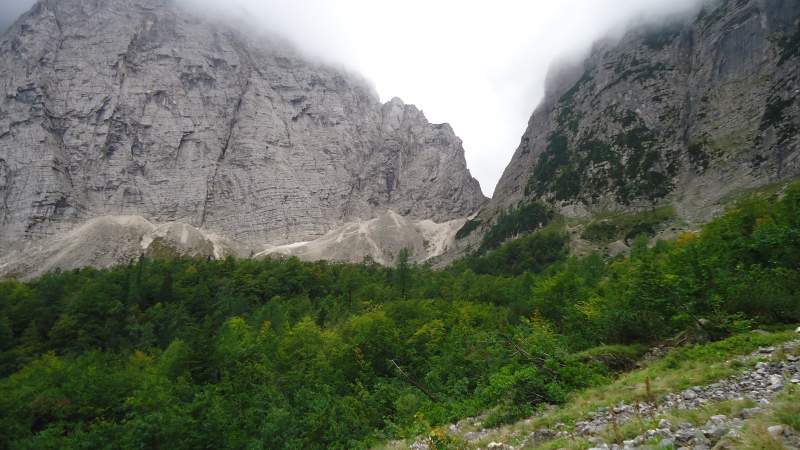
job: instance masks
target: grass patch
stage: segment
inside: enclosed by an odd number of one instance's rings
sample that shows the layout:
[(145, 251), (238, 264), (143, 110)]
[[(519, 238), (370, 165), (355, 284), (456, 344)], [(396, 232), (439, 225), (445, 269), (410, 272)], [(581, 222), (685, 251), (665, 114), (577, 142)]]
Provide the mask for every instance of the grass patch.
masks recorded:
[(718, 157), (722, 155), (738, 155), (752, 147), (749, 141), (749, 130), (745, 129), (738, 129), (726, 134), (711, 137), (707, 144), (710, 152), (714, 157)]
[(791, 427), (796, 431), (800, 432), (800, 387), (793, 385), (788, 385), (784, 393), (774, 403), (772, 417), (779, 423)]
[(727, 438), (721, 443), (729, 448), (746, 448), (774, 450), (786, 448), (780, 438), (775, 438), (768, 433), (768, 427), (779, 424), (792, 428), (796, 431), (800, 431), (800, 387), (789, 384), (782, 393), (773, 400), (764, 413), (748, 421), (743, 429), (740, 438), (734, 439)]
[(624, 440), (632, 439), (642, 434), (648, 430), (657, 428), (658, 421), (652, 418), (646, 418), (640, 416), (623, 424), (618, 426), (613, 423), (607, 430), (599, 435), (603, 442), (611, 444), (622, 444)]
[(730, 417), (738, 416), (743, 409), (752, 408), (756, 406), (756, 402), (752, 400), (731, 400), (711, 404), (698, 408), (686, 410), (684, 409), (676, 409), (672, 411), (664, 417), (674, 424), (678, 424), (684, 422), (688, 422), (695, 426), (701, 426), (707, 423), (712, 416), (721, 414)]
[(732, 442), (736, 447), (749, 449), (770, 450), (786, 450), (786, 448), (781, 441), (771, 436), (767, 430), (767, 425), (760, 423), (755, 423), (747, 427), (742, 438), (735, 443)]
[(574, 450), (584, 450), (593, 446), (586, 440), (582, 439), (559, 438), (551, 441), (546, 442), (536, 446), (535, 448), (542, 450), (557, 450), (561, 449)]
[(625, 214), (618, 214), (599, 218), (589, 223), (580, 237), (596, 244), (606, 244), (620, 239), (631, 240), (641, 234), (652, 236), (656, 233), (658, 226), (665, 222), (675, 218), (676, 214), (673, 206), (664, 206), (648, 211)]
[(723, 205), (730, 205), (749, 197), (754, 197), (769, 198), (777, 196), (790, 182), (780, 181), (761, 186), (756, 188), (744, 189), (739, 189), (732, 192), (723, 197), (719, 202)]

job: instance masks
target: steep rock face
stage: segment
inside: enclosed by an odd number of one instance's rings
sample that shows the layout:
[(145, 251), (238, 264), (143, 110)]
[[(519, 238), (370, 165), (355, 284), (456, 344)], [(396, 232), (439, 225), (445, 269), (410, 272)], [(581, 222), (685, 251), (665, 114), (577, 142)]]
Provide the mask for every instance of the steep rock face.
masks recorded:
[(368, 84), (354, 76), (310, 62), (276, 39), (252, 36), (192, 15), (170, 0), (41, 0), (0, 38), (0, 253), (45, 238), (54, 238), (95, 217), (137, 215), (155, 223), (179, 222), (222, 235), (251, 247), (313, 239), (348, 221), (374, 218), (389, 208), (408, 218), (448, 221), (473, 213), (486, 200), (466, 168), (461, 142), (448, 125), (429, 125), (421, 111), (396, 99), (382, 106)]
[(680, 216), (691, 221), (704, 221), (720, 210), (721, 199), (741, 191), (796, 177), (800, 172), (799, 147), (800, 109), (800, 2), (789, 0), (726, 0), (711, 2), (692, 20), (675, 22), (659, 28), (638, 28), (626, 34), (619, 42), (599, 42), (584, 62), (552, 69), (545, 99), (535, 112), (517, 150), (496, 189), (494, 199), (480, 214), (485, 224), (500, 211), (521, 201), (544, 200), (569, 216), (586, 217), (601, 211), (626, 211), (647, 209), (657, 204), (673, 203)]

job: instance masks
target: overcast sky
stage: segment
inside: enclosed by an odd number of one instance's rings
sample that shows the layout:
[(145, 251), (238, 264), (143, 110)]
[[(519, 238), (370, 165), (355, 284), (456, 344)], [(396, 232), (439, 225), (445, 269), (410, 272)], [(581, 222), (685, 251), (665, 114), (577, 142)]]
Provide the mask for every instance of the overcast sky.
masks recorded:
[[(283, 35), (311, 55), (348, 67), (371, 80), (384, 102), (396, 96), (421, 108), (432, 123), (449, 122), (464, 142), (468, 167), (489, 196), (519, 142), (530, 115), (542, 96), (547, 68), (553, 59), (586, 51), (592, 42), (612, 30), (618, 30), (637, 20), (658, 21), (666, 15), (687, 12), (702, 0), (321, 0), (181, 0), (196, 6), (241, 15), (260, 26)], [(0, 0), (0, 28), (6, 26), (33, 4), (33, 0)]]

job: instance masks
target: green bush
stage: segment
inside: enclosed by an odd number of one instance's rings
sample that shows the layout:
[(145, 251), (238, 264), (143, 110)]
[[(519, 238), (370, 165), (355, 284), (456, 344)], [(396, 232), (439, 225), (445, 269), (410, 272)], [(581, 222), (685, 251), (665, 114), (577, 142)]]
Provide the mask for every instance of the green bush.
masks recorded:
[(577, 354), (578, 359), (585, 363), (590, 364), (594, 363), (600, 364), (611, 372), (616, 373), (632, 370), (648, 350), (648, 346), (640, 344), (622, 345), (603, 345), (586, 350)]
[(557, 262), (564, 260), (568, 254), (568, 236), (563, 232), (554, 228), (547, 228), (504, 243), (498, 248), (487, 253), (470, 256), (457, 263), (455, 267), (467, 267), (478, 274), (499, 275), (520, 275), (526, 272), (538, 273)]
[(481, 252), (497, 248), (504, 242), (509, 239), (547, 226), (554, 219), (554, 212), (547, 206), (538, 202), (531, 202), (506, 211), (502, 211), (495, 223), (484, 236), (480, 248)]
[(674, 209), (670, 206), (664, 206), (653, 210), (636, 213), (619, 214), (595, 220), (589, 223), (582, 232), (581, 237), (594, 243), (605, 244), (621, 239), (629, 243), (640, 234), (651, 236), (655, 234), (659, 226), (675, 217)]
[(468, 221), (460, 228), (456, 234), (456, 239), (459, 240), (463, 239), (469, 236), (473, 232), (480, 227), (482, 223), (480, 220), (473, 219)]

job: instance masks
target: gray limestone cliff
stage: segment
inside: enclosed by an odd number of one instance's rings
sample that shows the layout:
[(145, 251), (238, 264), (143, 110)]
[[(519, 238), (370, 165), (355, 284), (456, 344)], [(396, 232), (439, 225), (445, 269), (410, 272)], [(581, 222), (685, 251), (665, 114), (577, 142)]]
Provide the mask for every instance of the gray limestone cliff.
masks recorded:
[[(449, 125), (430, 124), (420, 110), (397, 99), (382, 105), (371, 87), (359, 77), (308, 60), (280, 40), (243, 31), (194, 15), (169, 0), (41, 0), (0, 38), (0, 254), (49, 240), (59, 239), (96, 218), (138, 216), (137, 223), (184, 224), (252, 248), (313, 240), (346, 223), (373, 219), (391, 210), (410, 220), (431, 220), (442, 223), (469, 216), (485, 202), (478, 183), (467, 171), (462, 145)], [(108, 219), (116, 227), (130, 220)]]
[(800, 175), (800, 2), (794, 0), (718, 0), (707, 3), (697, 16), (656, 27), (636, 27), (619, 40), (598, 42), (583, 62), (552, 68), (545, 99), (533, 114), (527, 129), (488, 206), (479, 214), (485, 228), (504, 209), (530, 201), (544, 201), (569, 217), (590, 218), (601, 212), (639, 211), (670, 204), (684, 221), (703, 222), (719, 212), (725, 199), (740, 192), (791, 179)]

